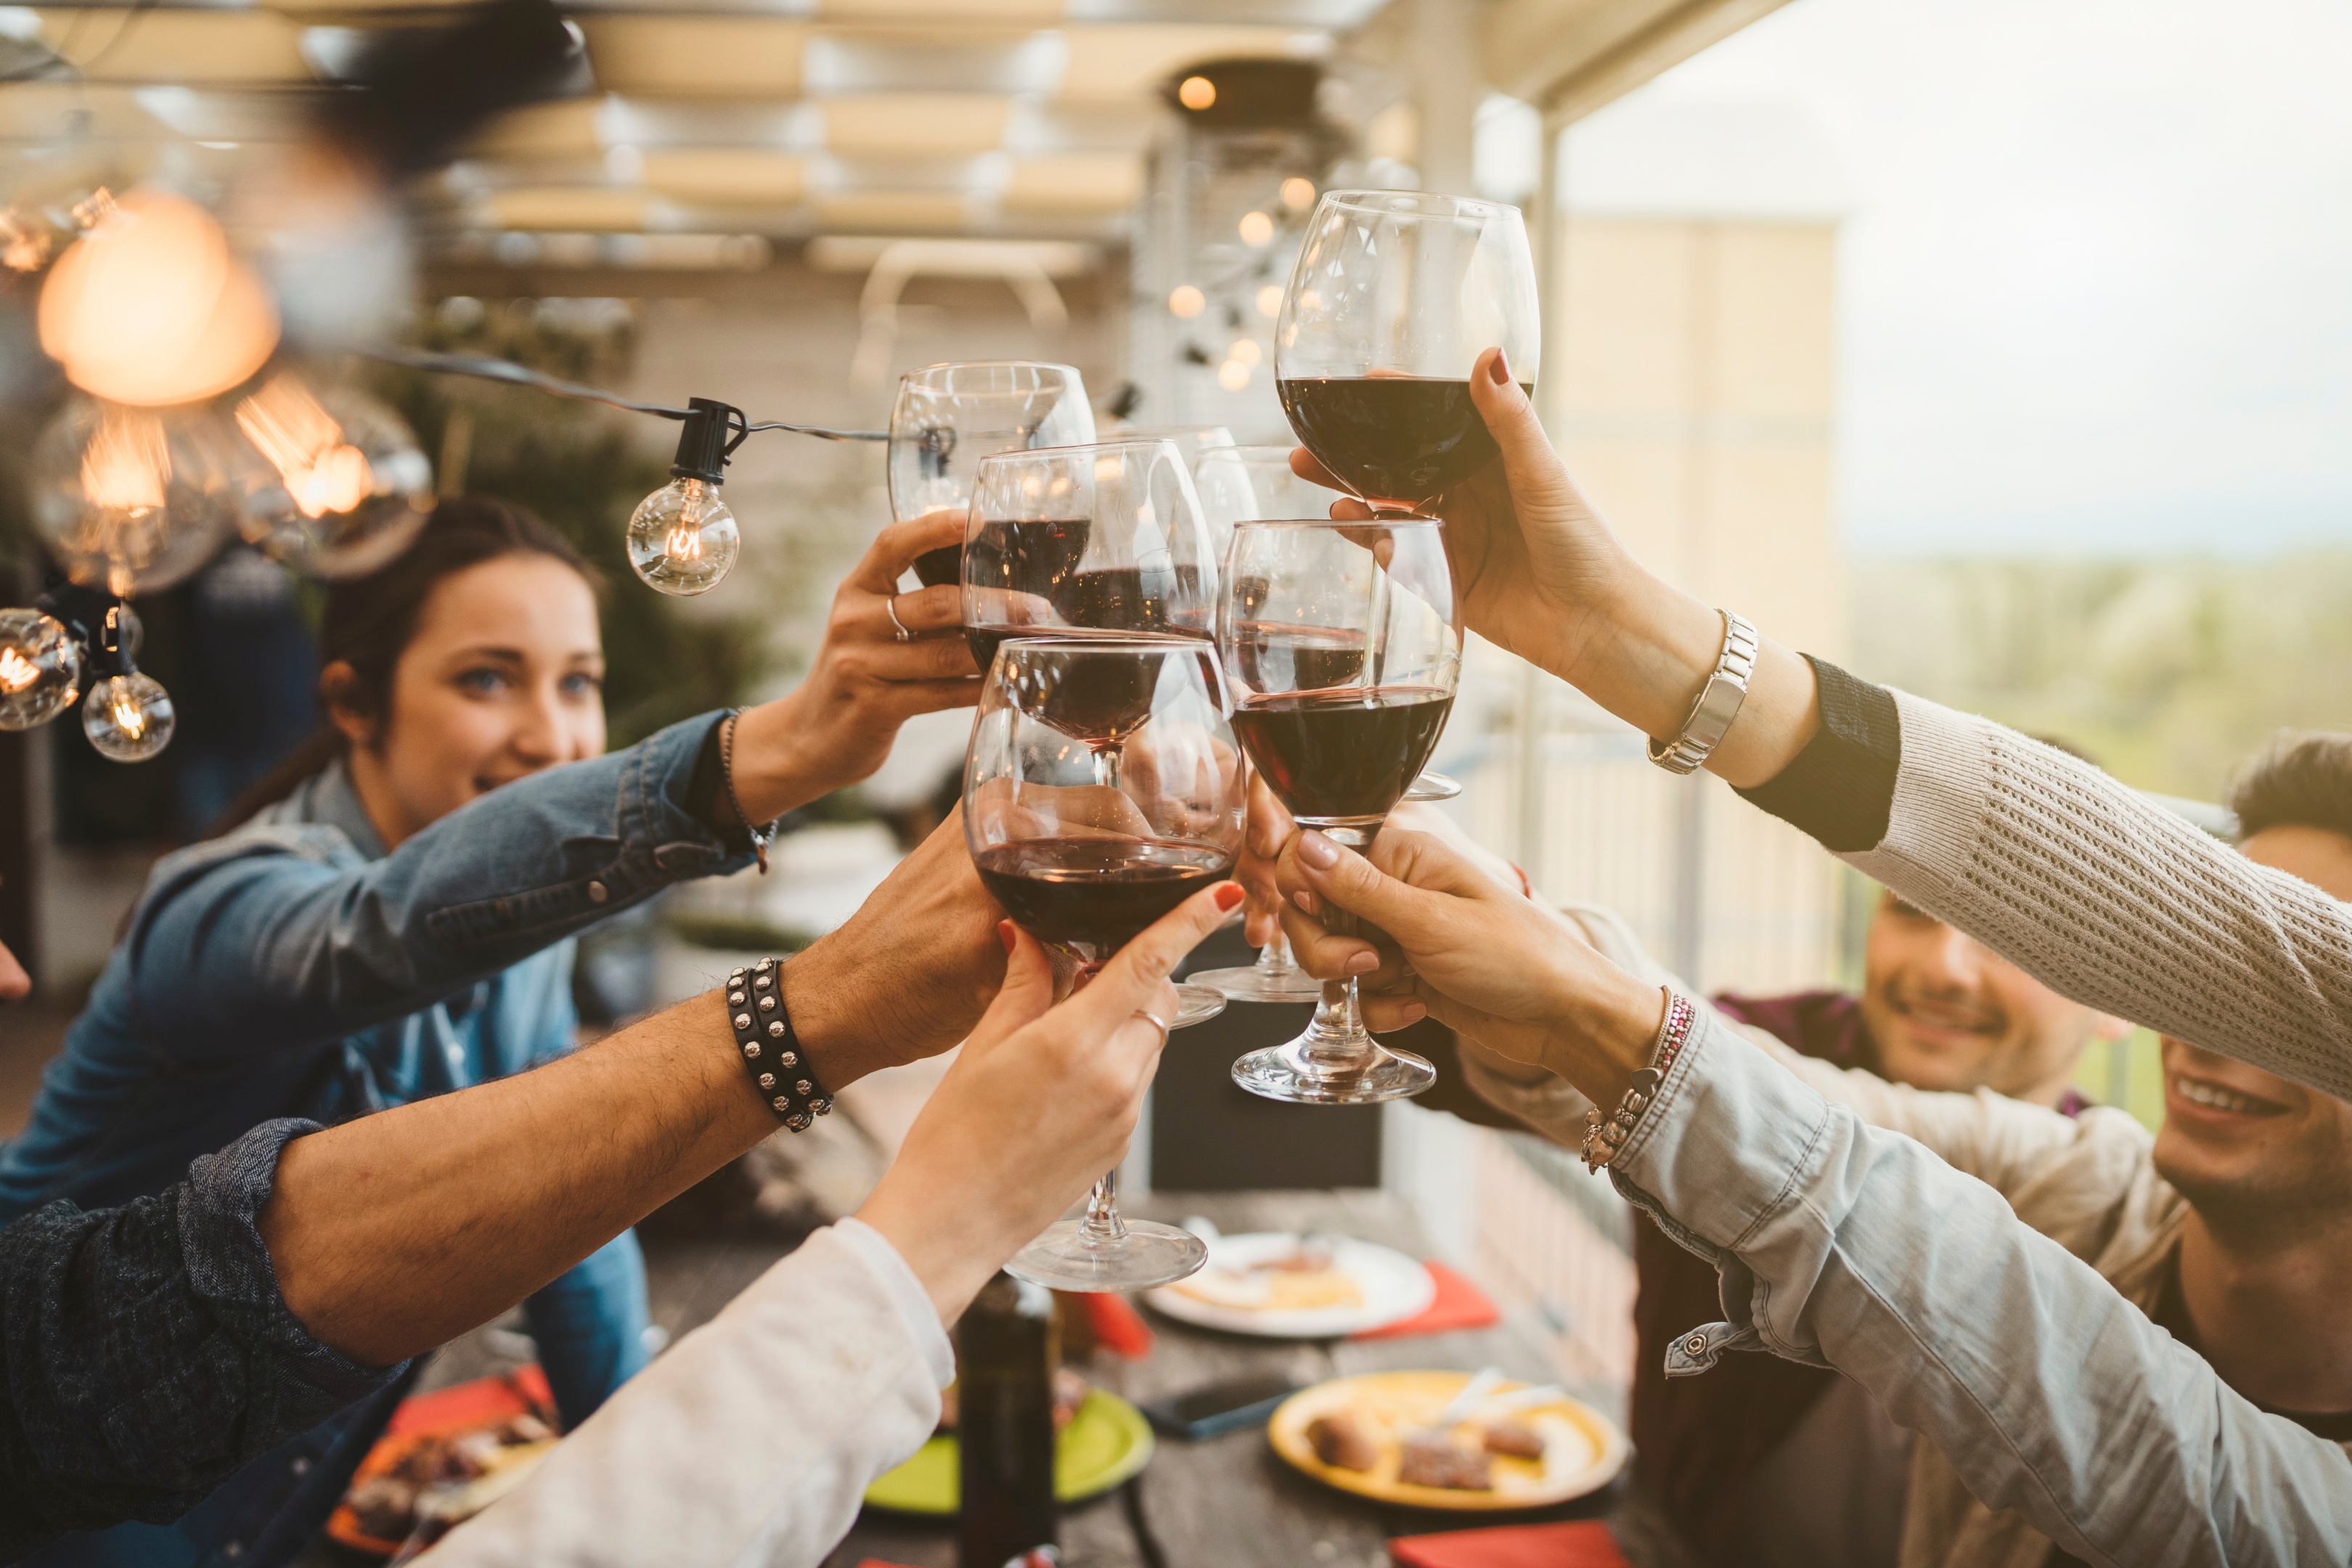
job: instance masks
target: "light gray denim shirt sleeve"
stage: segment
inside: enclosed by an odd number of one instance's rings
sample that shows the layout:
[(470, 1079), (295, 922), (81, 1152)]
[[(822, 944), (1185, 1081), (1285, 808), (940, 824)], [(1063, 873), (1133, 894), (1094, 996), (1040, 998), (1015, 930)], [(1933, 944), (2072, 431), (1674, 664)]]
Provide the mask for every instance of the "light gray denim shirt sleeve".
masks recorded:
[(128, 963), (131, 1004), (183, 1063), (338, 1037), (403, 1015), (473, 984), (677, 880), (730, 870), (747, 862), (686, 808), (693, 767), (715, 713), (677, 724), (623, 752), (549, 770), (499, 788), (436, 821), (381, 858), (366, 859), (341, 830), (318, 825), (258, 823), (159, 862), (117, 960)]
[(2022, 1224), (1991, 1187), (1955, 1171), (1912, 1140), (1869, 1127), (1801, 1082), (1706, 1008), (1692, 1038), (1611, 1168), (1616, 1185), (1679, 1243), (1718, 1265), (1728, 1323), (1695, 1329), (1675, 1345), (1674, 1372), (1702, 1371), (1723, 1349), (1762, 1346), (1801, 1363), (1835, 1365), (1943, 1451), (1971, 1491), (1989, 1507), (2016, 1509), (2037, 1529), (2087, 1563), (2133, 1568), (2161, 1564), (2352, 1563), (2352, 1461), (2338, 1446), (2254, 1407), (2077, 1258)]

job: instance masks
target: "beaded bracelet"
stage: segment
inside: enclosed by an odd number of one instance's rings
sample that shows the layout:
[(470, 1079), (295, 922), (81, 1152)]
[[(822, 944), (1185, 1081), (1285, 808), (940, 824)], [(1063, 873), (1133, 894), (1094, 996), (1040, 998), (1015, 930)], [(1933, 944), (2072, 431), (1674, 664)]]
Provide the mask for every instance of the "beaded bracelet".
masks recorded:
[(1667, 1006), (1650, 1052), (1650, 1064), (1633, 1073), (1628, 1089), (1613, 1113), (1604, 1121), (1598, 1108), (1589, 1109), (1581, 1152), (1589, 1171), (1597, 1173), (1614, 1156), (1654, 1098), (1657, 1089), (1686, 1042), (1697, 1016), (1692, 1002), (1664, 987)]
[(833, 1100), (818, 1084), (800, 1046), (781, 996), (781, 962), (772, 956), (749, 969), (735, 968), (727, 983), (726, 994), (735, 1039), (756, 1088), (783, 1125), (795, 1131), (806, 1131), (815, 1117), (830, 1113)]

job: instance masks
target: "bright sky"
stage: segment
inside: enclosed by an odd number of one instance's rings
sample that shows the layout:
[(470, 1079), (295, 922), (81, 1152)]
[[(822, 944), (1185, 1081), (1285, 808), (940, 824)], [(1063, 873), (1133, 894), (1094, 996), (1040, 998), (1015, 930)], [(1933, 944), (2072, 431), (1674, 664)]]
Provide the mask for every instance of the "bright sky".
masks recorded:
[(1868, 554), (2263, 552), (2312, 540), (2352, 543), (2352, 4), (2315, 0), (1796, 0), (1636, 96), (1719, 102), (1792, 101), (1817, 123), (1854, 205), (1841, 244), (1841, 511), (1852, 547)]

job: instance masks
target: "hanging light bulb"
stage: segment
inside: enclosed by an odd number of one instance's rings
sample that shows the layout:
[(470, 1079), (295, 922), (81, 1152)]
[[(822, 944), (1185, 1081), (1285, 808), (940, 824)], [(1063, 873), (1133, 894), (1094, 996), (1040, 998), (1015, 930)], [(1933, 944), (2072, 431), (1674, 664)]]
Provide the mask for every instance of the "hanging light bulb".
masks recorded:
[(0, 730), (22, 731), (47, 722), (72, 704), (77, 695), (83, 661), (79, 647), (61, 622), (36, 608), (0, 609)]
[(740, 552), (740, 536), (736, 519), (716, 493), (730, 454), (746, 434), (740, 411), (709, 399), (695, 398), (678, 446), (671, 482), (646, 498), (633, 512), (626, 529), (626, 548), (632, 568), (642, 581), (663, 594), (682, 596), (699, 595), (717, 585), (732, 568)]
[(58, 565), (78, 584), (104, 586), (117, 595), (170, 587), (209, 560), (227, 536), (231, 517), (213, 442), (207, 441), (203, 411), (156, 411), (76, 398), (36, 444), (33, 458), (34, 521), (41, 541)]
[(431, 466), (404, 422), (377, 400), (344, 387), (315, 389), (293, 371), (281, 371), (236, 405), (236, 423), (268, 466), (257, 466), (238, 507), (238, 525), (245, 538), (300, 571), (331, 580), (363, 575), (392, 561), (412, 542), (433, 506)]
[(162, 685), (135, 668), (132, 654), (141, 637), (140, 621), (129, 605), (117, 602), (106, 605), (90, 635), (89, 657), (97, 676), (84, 702), (83, 729), (93, 748), (110, 760), (127, 763), (148, 761), (167, 747), (175, 728), (174, 704)]

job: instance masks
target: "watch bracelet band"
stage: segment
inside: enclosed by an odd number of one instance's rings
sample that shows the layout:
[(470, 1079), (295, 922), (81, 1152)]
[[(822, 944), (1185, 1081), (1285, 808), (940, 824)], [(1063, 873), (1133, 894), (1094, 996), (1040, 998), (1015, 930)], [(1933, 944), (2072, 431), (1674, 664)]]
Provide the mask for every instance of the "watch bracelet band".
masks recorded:
[(1761, 641), (1753, 625), (1733, 611), (1718, 610), (1724, 621), (1724, 637), (1717, 663), (1679, 732), (1670, 741), (1649, 740), (1646, 752), (1653, 763), (1676, 775), (1686, 775), (1700, 767), (1731, 725), (1742, 707), (1756, 665)]
[(1668, 987), (1663, 987), (1667, 1003), (1649, 1054), (1649, 1064), (1632, 1074), (1629, 1087), (1614, 1111), (1605, 1120), (1598, 1108), (1588, 1109), (1586, 1131), (1580, 1149), (1589, 1172), (1596, 1173), (1610, 1163), (1654, 1100), (1657, 1089), (1688, 1039), (1697, 1017), (1696, 1005)]
[(732, 771), (732, 745), (735, 729), (743, 710), (730, 709), (721, 721), (720, 739), (721, 779), (728, 801), (753, 846), (759, 873), (763, 876), (769, 871), (769, 847), (777, 827), (774, 820), (763, 825), (752, 823), (744, 811), (736, 790)]
[(736, 1045), (756, 1090), (784, 1126), (796, 1132), (807, 1130), (815, 1118), (831, 1112), (833, 1100), (817, 1080), (795, 1034), (781, 994), (782, 961), (772, 956), (747, 969), (740, 967), (732, 971), (724, 991)]

